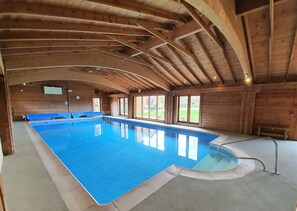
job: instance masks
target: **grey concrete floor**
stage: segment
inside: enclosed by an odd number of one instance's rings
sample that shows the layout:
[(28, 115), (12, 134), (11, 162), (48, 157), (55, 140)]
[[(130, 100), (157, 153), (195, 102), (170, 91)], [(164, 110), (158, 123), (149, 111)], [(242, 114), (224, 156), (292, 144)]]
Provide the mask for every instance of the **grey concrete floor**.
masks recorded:
[[(259, 168), (247, 176), (238, 179), (217, 181), (201, 180), (178, 176), (150, 196), (133, 209), (136, 210), (191, 210), (214, 211), (274, 211), (294, 211), (297, 198), (297, 142), (283, 141), (279, 141), (280, 150), (279, 165), (279, 169), (280, 175), (276, 176), (259, 170)], [(3, 168), (3, 181), (7, 204), (10, 211), (40, 211), (47, 210), (52, 211), (67, 210), (67, 209), (61, 197), (37, 153), (24, 127), (21, 123), (14, 123), (14, 133), (16, 149), (16, 154), (5, 157)], [(255, 156), (261, 158), (266, 163), (269, 170), (273, 170), (273, 143), (262, 140), (258, 140), (247, 143), (238, 144), (235, 146), (251, 156)], [(237, 134), (233, 134), (229, 141), (245, 137)]]
[[(213, 211), (294, 211), (296, 206), (297, 196), (297, 142), (282, 141), (278, 141), (279, 145), (279, 169), (280, 175), (275, 175), (265, 172), (259, 170), (259, 167), (252, 173), (242, 178), (231, 180), (211, 181), (207, 180), (200, 180), (179, 176), (175, 178), (150, 196), (132, 210), (134, 211), (165, 210), (190, 210)], [(273, 170), (274, 167), (273, 146), (272, 142), (258, 140), (247, 143), (236, 144), (237, 147), (251, 156), (255, 156), (261, 159), (266, 163), (269, 170)]]
[(49, 174), (48, 173), (34, 147), (32, 142), (24, 128), (23, 124), (19, 123), (14, 123), (14, 140), (16, 151), (15, 155), (5, 156), (3, 166), (3, 182), (5, 198), (7, 205), (9, 211), (61, 211), (68, 210), (57, 189)]

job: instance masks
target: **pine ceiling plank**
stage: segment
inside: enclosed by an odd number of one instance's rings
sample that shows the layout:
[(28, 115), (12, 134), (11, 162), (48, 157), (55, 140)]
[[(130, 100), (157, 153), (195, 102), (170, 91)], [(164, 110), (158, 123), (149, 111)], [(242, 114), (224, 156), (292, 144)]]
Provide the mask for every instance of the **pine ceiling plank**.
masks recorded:
[(269, 63), (268, 72), (268, 76), (269, 80), (271, 78), (272, 66), (272, 56), (273, 48), (272, 50), (273, 45), (274, 35), (274, 0), (270, 0), (269, 3), (269, 17), (270, 29), (269, 46), (269, 58), (268, 65)]
[(162, 10), (158, 8), (154, 8), (149, 6), (140, 4), (132, 1), (124, 0), (87, 0), (87, 1), (100, 4), (118, 8), (130, 11), (147, 15), (155, 17), (161, 18), (178, 22), (184, 22), (183, 18), (178, 14), (167, 11)]
[(108, 35), (106, 36), (125, 45), (129, 47), (139, 51), (154, 58), (165, 62), (169, 63), (171, 62), (167, 59), (157, 55), (151, 52), (150, 52), (146, 49), (142, 47), (142, 44), (141, 46), (134, 43), (128, 41), (118, 36), (112, 36)]
[[(212, 84), (212, 81), (210, 77), (206, 72), (204, 68), (199, 61), (198, 57), (195, 55), (193, 51), (189, 50), (191, 53), (191, 57), (202, 73), (206, 79), (209, 79), (207, 80), (211, 83), (209, 84)], [(184, 47), (188, 49), (189, 49), (185, 41), (181, 39), (182, 40), (179, 40)]]
[[(31, 4), (26, 3), (16, 2), (1, 2), (0, 13), (8, 13), (13, 14), (41, 16), (64, 18), (68, 20), (85, 20), (94, 22), (99, 23), (105, 23), (112, 24), (120, 26), (138, 26), (133, 22), (132, 22), (128, 18), (114, 15), (102, 14), (97, 12), (89, 11), (78, 9), (63, 7), (46, 4), (30, 3)], [(168, 26), (162, 23), (159, 23), (151, 21), (148, 23), (152, 28), (161, 29), (168, 29)]]
[(178, 53), (172, 46), (168, 45), (168, 47), (170, 50), (175, 56), (179, 61), (179, 62), (183, 64), (183, 65), (188, 71), (197, 81), (200, 85), (203, 85), (203, 83), (200, 79), (189, 66)]
[(222, 83), (224, 83), (222, 79), (222, 76), (216, 67), (216, 66), (212, 58), (207, 49), (205, 44), (201, 38), (200, 38), (198, 34), (195, 34), (196, 39), (198, 42), (198, 43), (201, 47), (207, 58), (212, 66), (212, 67), (215, 71), (217, 76), (218, 76), (219, 81)]

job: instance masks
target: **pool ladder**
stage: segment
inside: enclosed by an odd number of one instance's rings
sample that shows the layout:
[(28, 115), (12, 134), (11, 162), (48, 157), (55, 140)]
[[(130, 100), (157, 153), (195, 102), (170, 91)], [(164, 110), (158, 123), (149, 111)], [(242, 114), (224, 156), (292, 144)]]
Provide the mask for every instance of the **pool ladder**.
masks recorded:
[[(227, 158), (234, 159), (232, 158), (240, 159), (253, 160), (257, 161), (262, 164), (263, 169), (262, 170), (266, 172), (267, 172), (265, 164), (260, 159), (252, 157), (236, 157), (238, 156), (231, 157), (223, 155), (220, 150), (224, 146), (232, 144), (237, 143), (248, 141), (256, 140), (262, 138), (251, 138), (253, 139), (248, 139), (242, 140), (226, 143), (221, 144), (218, 148), (217, 151), (219, 155), (225, 158)], [(275, 161), (274, 172), (272, 172), (273, 174), (278, 175), (279, 175), (278, 168), (278, 145), (276, 141), (272, 138), (270, 137), (266, 137), (267, 139), (273, 141), (275, 145)]]

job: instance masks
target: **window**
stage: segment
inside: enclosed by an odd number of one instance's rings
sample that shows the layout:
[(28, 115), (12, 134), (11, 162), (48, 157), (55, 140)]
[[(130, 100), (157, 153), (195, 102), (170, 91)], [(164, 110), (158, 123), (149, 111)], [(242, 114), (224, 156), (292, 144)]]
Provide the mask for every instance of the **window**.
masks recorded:
[(93, 98), (93, 111), (96, 112), (100, 112), (101, 110), (101, 104), (100, 100), (101, 102), (100, 98)]
[(178, 121), (182, 122), (193, 123), (199, 123), (200, 107), (200, 96), (179, 96), (178, 101)]
[(119, 98), (119, 111), (120, 115), (124, 115), (127, 116), (128, 114), (128, 98)]
[(141, 118), (157, 120), (164, 121), (165, 117), (165, 96), (163, 95), (157, 95), (159, 96), (154, 95), (152, 96), (137, 96), (135, 99), (135, 117), (137, 118)]

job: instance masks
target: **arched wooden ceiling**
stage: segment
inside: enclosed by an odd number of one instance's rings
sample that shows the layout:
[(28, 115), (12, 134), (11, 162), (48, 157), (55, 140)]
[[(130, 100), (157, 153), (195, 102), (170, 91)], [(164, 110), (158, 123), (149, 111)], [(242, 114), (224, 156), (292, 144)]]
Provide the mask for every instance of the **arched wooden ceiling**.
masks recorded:
[[(199, 1), (165, 0), (154, 1), (148, 0), (39, 0), (26, 0), (22, 1), (0, 0), (0, 46), (4, 63), (9, 80), (21, 82), (22, 77), (30, 82), (29, 73), (36, 74), (35, 81), (41, 71), (60, 71), (56, 79), (66, 80), (70, 71), (79, 71), (82, 81), (87, 81), (95, 75), (99, 78), (97, 82), (107, 86), (106, 81), (110, 81), (110, 86), (114, 91), (119, 90), (125, 92), (140, 89), (171, 89), (188, 86), (213, 86), (219, 84), (242, 84), (246, 74), (254, 78), (255, 82), (268, 82), (272, 80), (294, 80), (297, 73), (296, 66), (296, 29), (297, 0), (279, 0), (275, 3), (271, 0), (261, 0), (262, 5), (257, 5), (257, 0), (250, 0), (251, 4), (245, 4), (245, 0), (232, 1), (228, 0), (203, 0)], [(53, 74), (47, 74), (41, 78), (45, 80)]]

